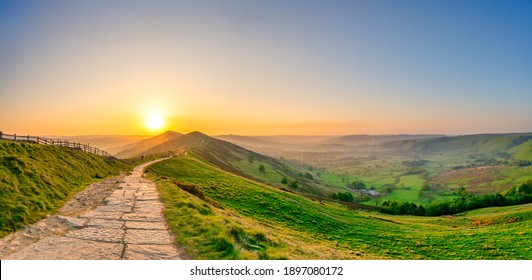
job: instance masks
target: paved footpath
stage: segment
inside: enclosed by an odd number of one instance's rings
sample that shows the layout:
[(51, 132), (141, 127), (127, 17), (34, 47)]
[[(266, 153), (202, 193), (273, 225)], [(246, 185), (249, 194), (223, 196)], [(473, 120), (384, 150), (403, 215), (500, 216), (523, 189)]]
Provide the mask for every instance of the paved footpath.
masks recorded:
[(160, 160), (156, 160), (136, 167), (130, 175), (125, 177), (116, 190), (109, 196), (103, 200), (103, 204), (90, 211), (76, 217), (61, 216), (71, 227), (67, 231), (44, 238), (2, 259), (102, 259), (107, 260), (130, 259), (181, 259), (178, 251), (173, 244), (174, 237), (168, 229), (166, 221), (162, 213), (163, 207), (154, 183), (141, 176), (145, 167)]

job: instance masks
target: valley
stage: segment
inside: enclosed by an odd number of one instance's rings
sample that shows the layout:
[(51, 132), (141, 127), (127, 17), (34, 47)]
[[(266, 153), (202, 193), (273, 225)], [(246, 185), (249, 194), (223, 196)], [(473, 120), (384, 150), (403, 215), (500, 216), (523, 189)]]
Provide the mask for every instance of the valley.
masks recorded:
[[(92, 180), (73, 181), (67, 176), (52, 179), (69, 189), (52, 207), (36, 208), (37, 196), (30, 194), (49, 181), (43, 181), (67, 156), (76, 170), (63, 170), (64, 174), (87, 171), (95, 179), (130, 170), (137, 164), (161, 157), (171, 157), (148, 167), (144, 175), (155, 183), (164, 206), (164, 215), (175, 238), (175, 245), (184, 248), (184, 256), (196, 259), (530, 259), (532, 211), (526, 187), (532, 178), (530, 147), (532, 133), (458, 136), (420, 135), (349, 136), (341, 137), (269, 136), (223, 136), (211, 137), (199, 132), (184, 134), (170, 131), (154, 137), (139, 139), (114, 148), (116, 158), (107, 159), (92, 155), (90, 160), (81, 152), (59, 147), (49, 147), (36, 144), (2, 141), (2, 187), (6, 195), (2, 205), (13, 205), (3, 209), (2, 232), (6, 234), (41, 219), (47, 213), (53, 213), (68, 199)], [(400, 215), (389, 209), (390, 205), (411, 205), (429, 207), (458, 200), (469, 201), (498, 193), (505, 197), (510, 193), (524, 195), (523, 201), (508, 195), (507, 200), (518, 204), (495, 204), (500, 207), (471, 208), (451, 215), (417, 216), (409, 210)], [(23, 209), (28, 218), (20, 219), (19, 209)], [(51, 194), (40, 194), (48, 200)], [(94, 164), (92, 160), (106, 162)]]

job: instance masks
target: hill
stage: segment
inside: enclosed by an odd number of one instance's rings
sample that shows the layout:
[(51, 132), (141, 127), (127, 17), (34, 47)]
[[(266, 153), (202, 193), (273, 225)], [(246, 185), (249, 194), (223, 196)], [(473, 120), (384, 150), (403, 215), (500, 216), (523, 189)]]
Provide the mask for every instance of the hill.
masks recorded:
[(532, 255), (532, 241), (525, 234), (532, 225), (532, 204), (506, 207), (489, 208), (468, 212), (455, 217), (428, 217), (394, 216), (373, 212), (353, 211), (343, 205), (324, 200), (302, 196), (237, 176), (222, 170), (199, 156), (189, 153), (148, 167), (151, 178), (157, 181), (159, 191), (167, 208), (165, 212), (171, 230), (175, 233), (177, 241), (186, 245), (189, 252), (201, 259), (445, 259), (530, 259)]
[(118, 158), (132, 158), (152, 154), (178, 150), (181, 146), (174, 140), (184, 135), (177, 132), (170, 131), (169, 131), (157, 136), (135, 142), (115, 149), (120, 151), (114, 155)]
[(200, 133), (195, 134), (201, 139), (200, 144), (192, 147), (187, 151), (197, 155), (224, 170), (243, 177), (252, 179), (278, 187), (290, 189), (292, 191), (326, 196), (335, 191), (334, 189), (322, 182), (320, 178), (313, 173), (312, 168), (299, 165), (293, 163), (254, 152), (234, 144), (207, 136)]
[(417, 135), (401, 134), (396, 135), (348, 135), (330, 138), (324, 140), (319, 142), (320, 144), (335, 145), (360, 146), (367, 146), (378, 145), (386, 142), (395, 141), (415, 140), (424, 139), (429, 139), (438, 137), (442, 137), (444, 135), (422, 135), (424, 134)]
[(455, 136), (446, 136), (427, 139), (404, 140), (400, 141), (389, 142), (385, 144), (388, 148), (400, 149), (399, 150), (422, 153), (426, 154), (448, 152), (455, 152), (466, 151), (469, 153), (482, 153), (505, 152), (509, 152), (513, 154), (523, 155), (525, 160), (530, 149), (530, 145), (529, 141), (532, 140), (532, 133), (512, 133), (510, 134), (486, 134)]
[(244, 147), (257, 148), (264, 148), (292, 150), (314, 150), (319, 147), (322, 151), (324, 147), (345, 146), (349, 147), (368, 146), (378, 145), (386, 142), (419, 139), (436, 138), (444, 135), (419, 135), (399, 134), (397, 135), (347, 135), (331, 137), (332, 136), (253, 136), (227, 135), (214, 136), (216, 138), (231, 142)]
[(187, 149), (187, 153), (192, 153), (215, 165), (224, 170), (243, 177), (248, 178), (282, 188), (289, 188), (293, 191), (307, 193), (317, 195), (328, 195), (335, 191), (321, 181), (309, 168), (254, 152), (229, 142), (211, 137), (199, 132), (193, 132), (186, 134), (181, 134), (173, 132), (166, 132), (164, 134), (129, 145), (124, 151), (118, 154), (121, 157), (137, 157), (137, 156), (171, 152), (173, 153)]
[(25, 225), (38, 221), (44, 218), (47, 214), (52, 213), (58, 209), (73, 195), (92, 182), (108, 176), (118, 174), (122, 171), (130, 170), (130, 166), (122, 162), (68, 148), (27, 143), (21, 143), (1, 140), (0, 148), (0, 237)]

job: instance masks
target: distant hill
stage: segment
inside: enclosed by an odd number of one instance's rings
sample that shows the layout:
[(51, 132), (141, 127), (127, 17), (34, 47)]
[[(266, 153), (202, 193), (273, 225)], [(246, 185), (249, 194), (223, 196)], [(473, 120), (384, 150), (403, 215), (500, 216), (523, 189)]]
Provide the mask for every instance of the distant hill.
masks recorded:
[(230, 142), (241, 146), (249, 146), (253, 147), (254, 146), (258, 147), (265, 146), (277, 146), (285, 144), (279, 141), (276, 141), (272, 139), (266, 137), (256, 136), (252, 136), (230, 135), (219, 135), (217, 136), (212, 136), (215, 138)]
[(321, 144), (337, 145), (358, 146), (377, 145), (381, 144), (385, 142), (396, 141), (412, 140), (423, 139), (429, 139), (438, 137), (442, 137), (444, 135), (426, 135), (422, 134), (418, 135), (402, 134), (396, 135), (348, 135), (330, 138), (324, 140), (319, 142)]
[(483, 153), (496, 152), (507, 152), (516, 155), (522, 159), (530, 159), (531, 151), (531, 147), (532, 133), (511, 133), (509, 134), (486, 134), (455, 136), (447, 136), (425, 139), (406, 140), (389, 142), (385, 144), (387, 147), (406, 151), (424, 153), (431, 153), (454, 152), (462, 151)]
[(184, 135), (177, 132), (168, 131), (160, 135), (146, 139), (141, 140), (119, 148), (117, 148), (118, 152), (114, 155), (118, 158), (131, 158), (151, 154), (178, 150), (182, 146), (178, 145), (174, 145), (175, 141), (173, 142), (171, 141)]
[(220, 139), (263, 153), (268, 153), (271, 149), (276, 150), (301, 151), (314, 150), (321, 141), (330, 138), (330, 136), (302, 136), (294, 135), (260, 136), (225, 135), (214, 136), (214, 137)]
[(84, 144), (88, 143), (92, 146), (99, 148), (108, 152), (114, 154), (122, 150), (123, 146), (148, 138), (150, 136), (140, 135), (80, 135), (76, 136), (45, 136), (46, 138), (57, 139), (61, 139)]
[(225, 135), (215, 136), (215, 137), (244, 147), (262, 153), (274, 156), (283, 155), (283, 151), (316, 152), (320, 152), (345, 151), (364, 146), (376, 146), (391, 141), (434, 138), (444, 136), (439, 134), (429, 135), (415, 135), (401, 134), (399, 135), (355, 135), (333, 136), (255, 136)]

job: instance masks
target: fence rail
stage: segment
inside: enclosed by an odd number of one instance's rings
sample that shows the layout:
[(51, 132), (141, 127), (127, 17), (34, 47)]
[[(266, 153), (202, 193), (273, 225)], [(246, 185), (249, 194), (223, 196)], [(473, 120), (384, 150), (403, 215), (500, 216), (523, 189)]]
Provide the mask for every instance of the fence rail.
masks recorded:
[(62, 147), (66, 147), (72, 149), (81, 150), (85, 152), (107, 157), (112, 157), (112, 155), (105, 151), (95, 147), (91, 146), (88, 144), (84, 144), (58, 139), (53, 139), (36, 136), (25, 135), (23, 136), (15, 134), (6, 134), (0, 131), (0, 140), (7, 140), (27, 142), (36, 143), (46, 145), (53, 145)]

